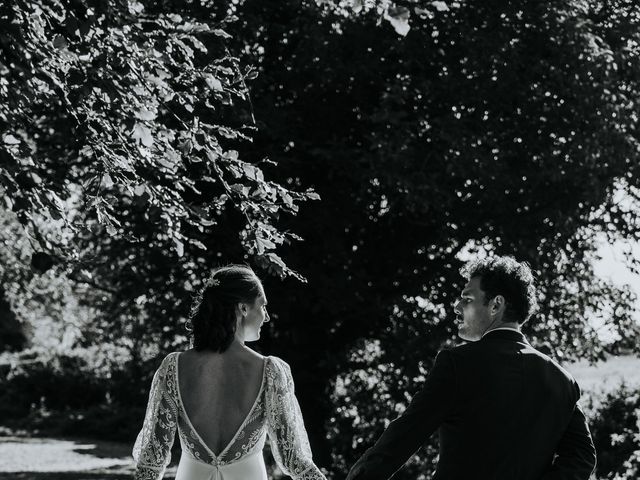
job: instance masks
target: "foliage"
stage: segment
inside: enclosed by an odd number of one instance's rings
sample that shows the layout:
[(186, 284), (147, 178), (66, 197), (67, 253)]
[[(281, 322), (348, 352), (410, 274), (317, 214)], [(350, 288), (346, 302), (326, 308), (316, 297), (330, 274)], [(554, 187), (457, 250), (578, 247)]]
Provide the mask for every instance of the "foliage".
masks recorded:
[[(12, 348), (3, 341), (0, 351), (22, 350), (28, 346), (48, 351), (50, 355), (67, 352), (81, 338), (96, 315), (95, 309), (88, 305), (81, 305), (80, 299), (89, 299), (93, 297), (92, 289), (82, 284), (76, 284), (65, 276), (60, 276), (53, 268), (41, 273), (32, 261), (38, 258), (37, 247), (20, 224), (15, 214), (0, 208), (0, 275), (2, 279), (1, 287), (8, 307), (7, 314), (3, 316), (2, 328), (13, 331), (14, 338), (23, 338), (21, 349)], [(40, 232), (54, 235), (59, 225), (40, 222), (37, 227)]]
[[(85, 333), (87, 345), (109, 336), (129, 350), (132, 386), (140, 360), (186, 344), (181, 327), (189, 298), (208, 264), (249, 259), (288, 272), (273, 254), (273, 247), (311, 283), (265, 278), (274, 322), (268, 324), (259, 348), (290, 361), (317, 462), (341, 475), (421, 385), (439, 347), (455, 344), (456, 324), (449, 308), (463, 284), (457, 270), (469, 256), (506, 252), (531, 263), (539, 278), (541, 313), (525, 326), (531, 342), (557, 358), (594, 357), (637, 345), (638, 327), (632, 319), (633, 293), (594, 276), (592, 265), (599, 242), (638, 239), (639, 166), (637, 136), (639, 7), (630, 1), (474, 2), (314, 2), (310, 1), (212, 2), (170, 1), (150, 3), (114, 2), (92, 5), (92, 15), (69, 1), (65, 18), (54, 0), (41, 9), (54, 26), (46, 38), (11, 6), (2, 7), (3, 24), (17, 14), (17, 23), (2, 36), (5, 63), (2, 120), (15, 129), (3, 137), (2, 180), (12, 207), (27, 226), (35, 209), (57, 216), (50, 192), (60, 196), (67, 235), (47, 252), (62, 266), (71, 257), (70, 276), (93, 287), (84, 300), (99, 312)], [(312, 194), (294, 194), (310, 185), (324, 201), (304, 204), (298, 215), (275, 218)], [(433, 444), (404, 476), (427, 475), (434, 457)], [(254, 75), (237, 65), (253, 65), (259, 75), (251, 82), (251, 103), (241, 83)], [(67, 17), (90, 26), (87, 32), (66, 29)], [(598, 317), (612, 336), (603, 338), (588, 317)], [(302, 235), (305, 243), (286, 243), (288, 230)], [(216, 29), (230, 33), (228, 54)], [(17, 94), (8, 105), (9, 79)], [(205, 30), (203, 19), (221, 22)], [(54, 46), (44, 40), (65, 36)]]
[[(349, 15), (308, 2), (240, 2), (234, 12), (240, 19), (229, 30), (261, 73), (251, 87), (259, 129), (255, 137), (255, 156), (266, 152), (279, 166), (269, 172), (277, 178), (294, 178), (318, 192), (324, 201), (307, 206), (286, 224), (307, 240), (284, 250), (288, 262), (307, 277), (313, 289), (293, 282), (269, 283), (270, 303), (279, 315), (264, 348), (291, 360), (319, 464), (350, 465), (381, 429), (383, 418), (392, 418), (420, 386), (420, 368), (426, 373), (438, 348), (455, 343), (456, 327), (450, 306), (463, 285), (457, 269), (472, 255), (511, 254), (530, 263), (539, 278), (541, 311), (525, 328), (531, 343), (561, 360), (579, 357), (595, 358), (623, 347), (637, 348), (638, 327), (632, 318), (634, 294), (594, 276), (592, 265), (600, 242), (638, 239), (638, 159), (636, 102), (638, 71), (638, 7), (631, 2), (599, 3), (573, 2), (463, 2), (430, 18), (412, 14), (411, 29), (403, 39), (372, 10)], [(353, 365), (378, 379), (374, 389), (354, 380)], [(588, 318), (598, 317), (613, 333), (607, 341)], [(368, 359), (360, 353), (374, 344), (381, 353)]]
[[(135, 338), (129, 348), (138, 351), (143, 328), (157, 335), (148, 342), (157, 341), (167, 323), (178, 324), (186, 309), (183, 304), (212, 264), (229, 261), (249, 261), (277, 275), (296, 275), (275, 252), (278, 246), (297, 237), (276, 227), (278, 216), (297, 211), (299, 201), (318, 197), (311, 192), (300, 193), (265, 178), (259, 164), (243, 161), (239, 151), (255, 131), (246, 83), (256, 72), (242, 66), (227, 49), (226, 16), (194, 18), (200, 8), (189, 3), (167, 10), (155, 2), (71, 0), (15, 1), (0, 7), (0, 127), (0, 184), (3, 202), (15, 212), (36, 245), (31, 264), (36, 271), (53, 270), (96, 289), (85, 301), (100, 312), (93, 327), (95, 339), (110, 332)], [(138, 332), (131, 324), (161, 314), (162, 323), (138, 325)], [(44, 232), (39, 225), (58, 222), (56, 230)], [(175, 298), (167, 296), (168, 282)]]
[(591, 428), (598, 457), (596, 471), (597, 478), (621, 480), (637, 478), (640, 472), (640, 390), (627, 387), (623, 383), (617, 390), (610, 392), (601, 400), (601, 405), (592, 413)]
[[(80, 435), (132, 442), (141, 425), (146, 403), (146, 393), (139, 388), (132, 388), (132, 368), (127, 351), (107, 345), (85, 349), (75, 348), (62, 352), (33, 347), (16, 354), (2, 354), (3, 369), (0, 378), (0, 424), (15, 429), (24, 429), (44, 435)], [(148, 389), (155, 365), (146, 363), (136, 366), (136, 384), (142, 381)]]

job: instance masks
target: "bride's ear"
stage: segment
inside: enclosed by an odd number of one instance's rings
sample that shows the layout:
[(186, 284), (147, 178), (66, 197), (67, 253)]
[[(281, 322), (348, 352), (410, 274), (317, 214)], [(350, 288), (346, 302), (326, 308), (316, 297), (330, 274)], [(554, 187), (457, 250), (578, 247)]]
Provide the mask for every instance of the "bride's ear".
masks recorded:
[(246, 316), (247, 314), (247, 305), (244, 303), (237, 303), (236, 306), (236, 317), (240, 319)]

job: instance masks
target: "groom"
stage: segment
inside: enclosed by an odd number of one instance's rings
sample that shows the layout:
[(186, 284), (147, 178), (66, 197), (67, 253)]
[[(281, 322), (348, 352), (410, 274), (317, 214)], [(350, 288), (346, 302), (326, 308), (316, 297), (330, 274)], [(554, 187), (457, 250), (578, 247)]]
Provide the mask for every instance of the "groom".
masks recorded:
[(459, 336), (470, 343), (440, 352), (422, 390), (416, 394), (404, 413), (392, 422), (375, 444), (353, 466), (346, 480), (389, 479), (438, 428), (440, 437), (440, 456), (433, 480), (588, 480), (595, 467), (595, 451), (585, 417), (578, 403), (581, 391), (572, 376), (547, 356), (534, 349), (519, 330), (536, 307), (535, 290), (531, 271), (526, 263), (520, 263), (509, 257), (493, 257), (470, 262), (461, 271), (468, 281), (454, 307), (459, 323)]

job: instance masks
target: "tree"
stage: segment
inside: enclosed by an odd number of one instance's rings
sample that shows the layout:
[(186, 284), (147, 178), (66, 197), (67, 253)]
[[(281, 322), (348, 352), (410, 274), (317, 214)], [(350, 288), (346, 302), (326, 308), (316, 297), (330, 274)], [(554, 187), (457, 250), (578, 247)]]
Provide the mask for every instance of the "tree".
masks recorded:
[[(93, 161), (86, 160), (79, 144), (102, 144), (96, 133), (70, 129), (91, 119), (59, 114), (60, 96), (25, 95), (24, 105), (44, 109), (43, 122), (54, 120), (53, 136), (24, 151), (48, 152), (31, 165), (18, 168), (21, 149), (52, 131), (46, 128), (3, 136), (12, 157), (3, 177), (8, 192), (27, 192), (28, 199), (13, 209), (33, 212), (34, 169), (47, 164), (39, 179), (64, 178), (71, 172), (90, 181), (85, 189), (69, 187), (69, 209), (90, 226), (73, 234), (79, 256), (71, 275), (97, 288), (88, 300), (103, 312), (95, 323), (95, 339), (112, 332), (134, 352), (155, 343), (162, 351), (185, 343), (181, 328), (189, 297), (206, 264), (253, 256), (255, 263), (272, 260), (281, 274), (287, 271), (271, 253), (273, 248), (310, 282), (264, 278), (274, 319), (260, 347), (291, 362), (316, 461), (341, 474), (419, 387), (439, 348), (455, 343), (457, 329), (449, 309), (462, 284), (458, 269), (471, 254), (507, 253), (530, 262), (538, 276), (542, 309), (525, 332), (533, 343), (558, 358), (596, 357), (626, 345), (636, 348), (638, 328), (631, 317), (633, 295), (595, 277), (591, 265), (599, 238), (637, 240), (638, 162), (636, 99), (638, 90), (638, 7), (630, 2), (419, 2), (361, 4), (351, 14), (350, 4), (281, 1), (196, 3), (174, 0), (155, 5), (124, 2), (92, 7), (96, 34), (86, 36), (115, 51), (91, 78), (127, 79), (127, 88), (118, 89), (105, 108), (90, 88), (84, 115), (100, 114), (127, 128), (93, 127), (96, 132), (113, 132), (113, 141)], [(219, 128), (204, 132), (223, 145), (217, 162), (207, 163), (206, 148), (214, 149), (193, 130), (196, 118), (240, 133), (227, 139)], [(225, 24), (231, 56), (217, 43), (223, 36), (207, 35), (196, 19), (224, 19), (230, 13), (238, 21)], [(222, 84), (191, 81), (190, 71), (205, 67), (213, 57), (229, 70), (209, 72)], [(292, 193), (312, 186), (323, 200), (305, 205), (296, 217), (275, 217), (309, 195)], [(256, 166), (274, 180), (275, 198), (248, 203), (261, 182)], [(180, 154), (177, 170), (157, 166), (172, 155), (155, 152), (165, 129), (176, 133), (162, 147)], [(252, 77), (237, 64), (257, 67), (250, 98), (233, 91), (234, 79)], [(82, 165), (53, 175), (51, 158), (67, 151)], [(197, 46), (181, 36), (187, 26), (208, 51), (191, 55), (177, 40)], [(607, 344), (586, 317), (598, 315), (618, 339)], [(45, 49), (54, 60), (60, 54), (42, 39), (37, 48), (14, 50), (15, 59)], [(432, 445), (417, 460), (413, 477), (430, 472)], [(243, 164), (227, 152), (250, 132), (255, 142), (242, 144)], [(203, 96), (191, 94), (206, 84), (217, 110), (209, 111)], [(288, 244), (280, 235), (293, 230), (306, 241)], [(155, 119), (149, 120), (139, 107), (158, 103)], [(21, 77), (13, 66), (11, 82), (38, 91)], [(135, 160), (135, 173), (117, 163), (118, 155)], [(248, 211), (264, 221), (267, 234), (243, 215)], [(137, 60), (127, 67), (115, 52), (126, 52)], [(30, 44), (12, 30), (9, 37), (16, 46)], [(240, 185), (229, 193), (220, 178), (231, 179)], [(10, 124), (30, 125), (31, 111)], [(151, 81), (157, 66), (171, 76)], [(174, 92), (166, 107), (160, 105), (167, 87)], [(190, 140), (197, 162), (184, 158)], [(159, 36), (162, 48), (141, 47)], [(242, 128), (252, 114), (258, 130)], [(93, 167), (103, 158), (114, 159), (101, 170)], [(167, 185), (182, 185), (176, 197)], [(80, 8), (72, 17), (85, 22)], [(14, 104), (5, 116), (22, 108)], [(277, 164), (260, 163), (267, 156)]]
[[(235, 12), (240, 21), (231, 28), (239, 50), (244, 44), (260, 73), (251, 90), (259, 126), (254, 150), (275, 159), (279, 167), (270, 174), (312, 186), (324, 200), (309, 206), (286, 224), (307, 240), (284, 250), (286, 260), (309, 279), (309, 285), (268, 283), (273, 310), (279, 312), (268, 347), (291, 360), (318, 461), (342, 472), (418, 389), (438, 348), (455, 343), (456, 328), (450, 306), (462, 286), (458, 269), (469, 255), (496, 252), (529, 261), (538, 274), (542, 311), (525, 328), (531, 342), (557, 358), (596, 357), (625, 345), (634, 347), (639, 329), (632, 318), (633, 294), (595, 277), (592, 266), (599, 240), (638, 239), (638, 176), (636, 99), (638, 72), (637, 31), (638, 8), (630, 2), (599, 3), (569, 2), (460, 2), (443, 11), (429, 2), (405, 2), (411, 9), (410, 30), (404, 39), (386, 22), (379, 26), (377, 10), (346, 16), (331, 7), (319, 10), (313, 2), (242, 2)], [(619, 339), (607, 344), (586, 318), (599, 315)]]
[[(161, 351), (169, 347), (165, 326), (184, 322), (191, 293), (214, 264), (233, 261), (250, 262), (275, 275), (296, 275), (275, 252), (277, 247), (297, 237), (276, 227), (279, 215), (295, 213), (299, 202), (316, 197), (312, 192), (299, 193), (265, 178), (260, 167), (263, 157), (250, 164), (239, 153), (255, 130), (246, 83), (254, 74), (250, 67), (244, 69), (227, 48), (226, 16), (206, 17), (189, 1), (168, 8), (155, 2), (70, 0), (43, 0), (39, 2), (20, 1), (0, 6), (0, 122), (3, 140), (0, 146), (0, 185), (3, 201), (17, 216), (37, 246), (32, 264), (38, 269), (55, 268), (77, 282), (91, 286), (95, 292), (85, 301), (100, 311), (88, 340), (115, 336), (127, 342), (133, 353), (144, 343), (162, 342)], [(38, 227), (43, 222), (59, 222), (59, 229), (45, 233)]]

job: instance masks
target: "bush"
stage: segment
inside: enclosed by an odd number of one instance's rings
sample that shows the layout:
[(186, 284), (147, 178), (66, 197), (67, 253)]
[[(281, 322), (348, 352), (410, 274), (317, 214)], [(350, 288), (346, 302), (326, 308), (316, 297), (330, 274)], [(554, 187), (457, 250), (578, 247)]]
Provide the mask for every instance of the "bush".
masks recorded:
[(22, 430), (41, 435), (67, 435), (85, 437), (94, 437), (108, 440), (132, 442), (142, 424), (153, 369), (158, 362), (153, 360), (139, 364), (119, 358), (111, 351), (107, 352), (108, 361), (100, 354), (90, 350), (75, 349), (63, 354), (48, 352), (25, 352), (14, 356), (0, 370), (0, 425), (16, 430)]
[(50, 362), (40, 359), (22, 363), (11, 369), (0, 381), (0, 423), (26, 416), (37, 410), (44, 410), (81, 409), (104, 402), (107, 393), (104, 383), (81, 364), (77, 358), (62, 357), (56, 362)]
[(597, 461), (596, 474), (599, 479), (623, 480), (640, 478), (640, 388), (634, 389), (622, 384), (619, 388), (606, 394), (592, 411), (591, 420), (591, 429), (597, 453)]

